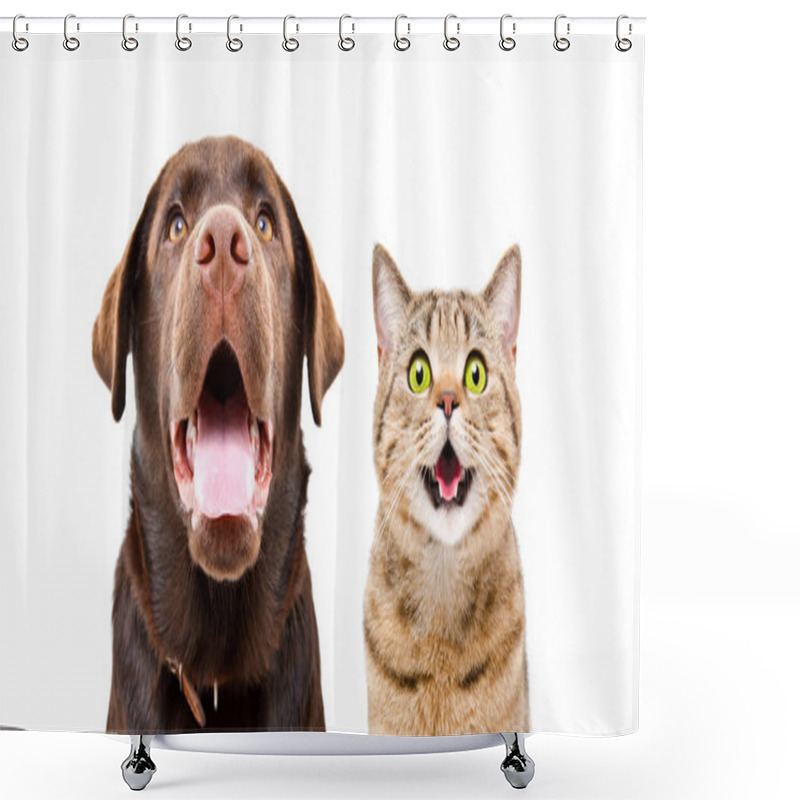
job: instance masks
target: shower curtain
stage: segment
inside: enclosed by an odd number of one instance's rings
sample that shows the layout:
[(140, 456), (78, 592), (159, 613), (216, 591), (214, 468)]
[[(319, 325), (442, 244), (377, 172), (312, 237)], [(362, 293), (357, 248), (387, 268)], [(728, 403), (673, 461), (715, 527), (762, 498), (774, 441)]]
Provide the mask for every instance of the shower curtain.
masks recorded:
[[(254, 35), (235, 24), (233, 46), (222, 19), (214, 33), (182, 30), (191, 47), (178, 49), (175, 33), (138, 31), (136, 49), (123, 49), (120, 34), (71, 30), (80, 46), (69, 50), (61, 34), (28, 32), (26, 50), (13, 48), (9, 20), (0, 39), (0, 569), (0, 706), (3, 725), (42, 729), (106, 730), (110, 705), (171, 703), (185, 728), (227, 727), (213, 716), (236, 707), (235, 678), (203, 667), (203, 646), (240, 652), (236, 669), (273, 634), (248, 631), (247, 617), (272, 622), (295, 603), (290, 572), (264, 573), (270, 593), (250, 583), (234, 625), (209, 607), (180, 652), (167, 641), (186, 594), (202, 592), (209, 605), (275, 560), (276, 527), (304, 540), (310, 590), (302, 589), (305, 654), (262, 669), (310, 673), (326, 730), (367, 733), (456, 733), (506, 730), (465, 716), (462, 731), (425, 722), (427, 703), (477, 697), (481, 706), (514, 702), (506, 721), (530, 731), (612, 736), (637, 729), (642, 89), (644, 37), (621, 49), (612, 21), (581, 34), (580, 20), (554, 40), (551, 24), (517, 23), (513, 47), (450, 20), (451, 49), (422, 22), (396, 48), (390, 19), (379, 33), (345, 22), (343, 46), (337, 46), (336, 19), (316, 36), (291, 20), (281, 33)], [(307, 483), (288, 467), (294, 413), (311, 471)], [(129, 574), (114, 594), (115, 568), (149, 573), (151, 599), (143, 602)], [(490, 557), (461, 574), (454, 554), (472, 546)], [(151, 526), (163, 538), (137, 533), (135, 565), (124, 561), (131, 525)], [(445, 612), (461, 603), (467, 616), (456, 625)], [(290, 523), (276, 522), (285, 507), (296, 513)], [(228, 320), (212, 330), (226, 301)]]

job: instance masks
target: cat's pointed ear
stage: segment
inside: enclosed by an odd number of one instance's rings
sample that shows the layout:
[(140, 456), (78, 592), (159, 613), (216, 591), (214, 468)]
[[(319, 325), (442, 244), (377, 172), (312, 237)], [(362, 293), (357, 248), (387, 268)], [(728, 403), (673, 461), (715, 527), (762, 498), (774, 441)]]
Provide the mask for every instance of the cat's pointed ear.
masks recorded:
[(373, 291), (374, 313), (378, 344), (379, 361), (392, 350), (405, 317), (406, 310), (411, 298), (411, 292), (403, 279), (397, 266), (389, 253), (381, 244), (376, 244), (373, 254)]
[(505, 253), (498, 264), (488, 285), (484, 290), (483, 295), (496, 321), (501, 328), (503, 345), (513, 364), (516, 359), (516, 347), (520, 310), (521, 272), (521, 255), (518, 245), (513, 245)]

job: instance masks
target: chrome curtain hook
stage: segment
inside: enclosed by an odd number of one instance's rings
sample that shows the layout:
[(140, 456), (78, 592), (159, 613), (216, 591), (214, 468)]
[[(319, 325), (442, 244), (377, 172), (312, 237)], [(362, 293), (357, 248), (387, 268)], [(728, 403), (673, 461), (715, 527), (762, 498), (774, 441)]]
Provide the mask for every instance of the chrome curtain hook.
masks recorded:
[(133, 19), (135, 15), (127, 14), (123, 17), (122, 26), (122, 40), (121, 45), (124, 50), (131, 52), (137, 49), (139, 44), (138, 39), (127, 35), (127, 24), (129, 19)]
[(299, 48), (300, 44), (297, 38), (291, 37), (288, 36), (288, 26), (289, 20), (294, 20), (297, 18), (292, 15), (288, 15), (284, 18), (283, 27), (283, 37), (282, 48), (288, 52), (294, 52)]
[[(516, 45), (516, 40), (510, 36), (506, 36), (504, 30), (505, 20), (512, 19), (512, 14), (505, 14), (501, 16), (500, 23), (500, 39), (499, 46), (502, 50), (507, 51), (513, 50)], [(515, 32), (515, 24), (512, 22), (512, 32)]]
[(25, 15), (18, 14), (13, 18), (12, 31), (12, 46), (15, 51), (22, 52), (28, 48), (29, 44), (27, 39), (18, 35), (17, 30), (18, 20), (25, 19)]
[(231, 36), (231, 24), (233, 20), (239, 19), (238, 15), (232, 15), (228, 17), (226, 30), (227, 36), (226, 48), (231, 52), (237, 52), (241, 50), (243, 46), (242, 40)]
[[(559, 35), (559, 21), (568, 17), (564, 14), (560, 14), (555, 17), (554, 24), (554, 41), (553, 45), (556, 50), (563, 52), (569, 49), (571, 43), (568, 38)], [(568, 36), (570, 32), (570, 23), (567, 21), (566, 30)]]
[[(402, 37), (399, 34), (399, 23), (401, 19), (407, 19), (406, 15), (402, 14), (395, 17), (394, 32), (395, 37), (394, 46), (398, 51), (405, 51), (409, 49), (411, 45), (411, 42), (408, 36)], [(410, 23), (407, 23), (407, 33), (410, 34)]]
[[(626, 15), (620, 15), (616, 21), (616, 39), (615, 46), (618, 51), (622, 52), (626, 52), (630, 50), (632, 46), (632, 41), (628, 38), (622, 38), (620, 34), (621, 25), (621, 21), (630, 18)], [(629, 22), (628, 29), (628, 33), (632, 34), (632, 26)]]
[[(80, 45), (80, 42), (78, 38), (69, 35), (68, 24), (70, 19), (75, 19), (77, 15), (69, 13), (64, 17), (64, 36), (63, 47), (70, 52), (77, 50)], [(76, 24), (76, 29), (79, 30), (79, 25)]]
[[(188, 14), (179, 14), (176, 19), (176, 38), (175, 47), (181, 51), (186, 51), (190, 49), (192, 45), (192, 41), (189, 37), (181, 35), (180, 24), (182, 19), (188, 19)], [(189, 29), (191, 31), (191, 25)]]
[[(449, 36), (448, 29), (450, 19), (457, 19), (456, 14), (448, 14), (444, 20), (444, 40), (443, 45), (445, 49), (451, 52), (457, 50), (460, 46), (460, 39), (455, 36)], [(459, 23), (456, 23), (456, 32), (458, 33), (460, 29)]]
[[(349, 14), (343, 14), (339, 20), (339, 40), (338, 45), (340, 49), (346, 52), (352, 50), (355, 46), (355, 42), (353, 38), (343, 36), (343, 24), (345, 19), (353, 19)], [(352, 22), (352, 32), (355, 32), (355, 24)]]

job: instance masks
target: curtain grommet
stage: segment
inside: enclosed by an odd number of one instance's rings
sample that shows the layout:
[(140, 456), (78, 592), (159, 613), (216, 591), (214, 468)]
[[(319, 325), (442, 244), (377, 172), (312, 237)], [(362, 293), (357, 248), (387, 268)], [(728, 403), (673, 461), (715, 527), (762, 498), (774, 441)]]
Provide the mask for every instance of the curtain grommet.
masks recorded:
[(14, 16), (12, 26), (12, 46), (15, 51), (19, 52), (23, 52), (29, 47), (29, 41), (25, 38), (18, 35), (17, 30), (18, 20), (25, 19), (25, 15), (19, 14)]
[(399, 23), (401, 19), (407, 19), (407, 15), (401, 14), (395, 17), (394, 32), (395, 36), (394, 41), (394, 46), (396, 50), (403, 52), (409, 49), (411, 45), (410, 39), (408, 36), (410, 33), (410, 23), (407, 23), (407, 36), (400, 37), (399, 33)]
[[(283, 26), (283, 39), (282, 46), (285, 51), (290, 52), (294, 52), (299, 48), (300, 44), (298, 39), (293, 37), (288, 37), (288, 24), (290, 20), (294, 20), (297, 18), (291, 14), (284, 17)], [(299, 27), (300, 26), (296, 27), (296, 33)]]
[[(345, 37), (343, 34), (343, 28), (344, 20), (353, 18), (348, 14), (344, 14), (339, 19), (339, 38), (338, 45), (339, 49), (345, 52), (348, 52), (354, 49), (355, 45), (355, 40), (350, 36)], [(355, 32), (355, 24), (352, 22), (352, 32)]]
[[(516, 40), (511, 36), (506, 36), (504, 31), (505, 20), (512, 19), (512, 14), (503, 14), (500, 19), (500, 38), (499, 45), (500, 49), (506, 52), (513, 50), (516, 46)], [(512, 33), (516, 33), (516, 25), (512, 21)]]
[[(135, 15), (127, 14), (123, 17), (122, 26), (122, 40), (121, 44), (122, 48), (128, 52), (133, 52), (138, 48), (139, 44), (138, 39), (127, 34), (127, 24), (129, 19), (133, 19)], [(136, 28), (138, 31), (138, 24)]]
[[(632, 41), (628, 38), (620, 36), (621, 21), (630, 18), (626, 15), (621, 15), (617, 17), (616, 24), (616, 37), (615, 48), (620, 52), (628, 52), (632, 47)], [(629, 22), (628, 27), (628, 34), (632, 34), (632, 26)]]
[(236, 37), (232, 37), (231, 32), (231, 24), (233, 20), (239, 19), (238, 15), (229, 15), (227, 22), (227, 26), (226, 33), (227, 37), (226, 46), (229, 52), (238, 52), (243, 48), (243, 43), (241, 39)]
[[(188, 51), (192, 46), (192, 41), (189, 37), (181, 35), (180, 26), (181, 20), (188, 18), (188, 14), (179, 14), (176, 19), (176, 38), (175, 45), (177, 49), (183, 52)], [(191, 32), (191, 25), (189, 25), (189, 29)]]
[[(455, 14), (448, 14), (444, 19), (444, 38), (443, 45), (446, 50), (452, 52), (458, 49), (461, 43), (457, 35), (455, 36), (450, 36), (448, 30), (449, 20), (458, 18)], [(460, 23), (456, 22), (456, 34), (460, 33)]]
[(566, 36), (559, 36), (559, 20), (568, 18), (565, 14), (560, 14), (555, 17), (554, 24), (554, 38), (553, 47), (560, 52), (564, 52), (569, 49), (571, 42), (567, 37), (570, 33), (570, 23), (567, 21), (566, 28)]
[[(70, 13), (65, 16), (64, 21), (64, 33), (63, 48), (72, 53), (80, 47), (80, 40), (76, 37), (69, 34), (68, 28), (69, 20), (77, 18), (75, 14)], [(78, 22), (76, 24), (76, 30), (80, 30)]]

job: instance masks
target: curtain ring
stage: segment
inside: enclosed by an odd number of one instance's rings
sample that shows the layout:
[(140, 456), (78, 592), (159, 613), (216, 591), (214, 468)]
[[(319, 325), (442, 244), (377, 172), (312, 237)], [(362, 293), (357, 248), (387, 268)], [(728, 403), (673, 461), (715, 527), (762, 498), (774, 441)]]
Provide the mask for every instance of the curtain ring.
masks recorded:
[[(554, 41), (553, 45), (556, 50), (563, 52), (569, 49), (571, 42), (565, 37), (559, 36), (558, 28), (559, 24), (559, 20), (568, 18), (565, 14), (560, 14), (555, 17), (554, 24)], [(568, 36), (570, 32), (570, 23), (567, 21), (566, 32)]]
[(182, 35), (180, 31), (180, 23), (182, 19), (188, 18), (188, 14), (179, 14), (176, 19), (176, 40), (175, 45), (178, 50), (182, 51), (186, 51), (190, 49), (192, 45), (192, 40), (188, 37)]
[(70, 19), (74, 19), (77, 15), (73, 14), (67, 14), (64, 19), (64, 36), (63, 47), (70, 52), (77, 50), (80, 45), (80, 42), (78, 38), (69, 35), (68, 28), (68, 23)]
[[(407, 15), (401, 14), (396, 17), (394, 28), (395, 36), (394, 47), (399, 51), (405, 51), (409, 49), (411, 45), (411, 42), (408, 36), (404, 37), (400, 37), (399, 32), (399, 21), (402, 19), (407, 19)], [(407, 23), (408, 34), (410, 34), (410, 23)]]
[[(501, 16), (500, 23), (500, 38), (499, 47), (506, 52), (513, 50), (516, 45), (516, 40), (509, 36), (505, 36), (504, 31), (504, 24), (506, 19), (512, 19), (512, 14), (505, 14)], [(513, 25), (511, 30), (515, 32), (515, 25)]]
[[(338, 45), (341, 50), (346, 52), (352, 50), (355, 46), (355, 42), (353, 38), (343, 36), (343, 24), (345, 19), (353, 19), (349, 14), (343, 14), (339, 20), (339, 40)], [(355, 25), (353, 22), (352, 27), (352, 31), (355, 32)]]
[(284, 19), (283, 26), (283, 39), (282, 48), (288, 52), (294, 52), (299, 48), (300, 44), (297, 38), (292, 37), (288, 37), (288, 24), (289, 20), (293, 20), (297, 18), (291, 15), (287, 15)]
[[(623, 19), (628, 19), (628, 15), (620, 15), (616, 21), (616, 39), (615, 46), (618, 51), (622, 52), (626, 52), (630, 50), (632, 46), (632, 41), (628, 38), (621, 38), (620, 33), (620, 24)], [(631, 25), (629, 23), (629, 34), (631, 33), (632, 29)]]
[(138, 39), (127, 35), (127, 23), (129, 19), (133, 19), (135, 15), (127, 14), (123, 17), (122, 28), (122, 40), (121, 45), (124, 50), (131, 52), (137, 49), (139, 45)]
[[(444, 20), (444, 40), (443, 45), (445, 49), (451, 52), (457, 50), (460, 46), (460, 40), (455, 36), (448, 36), (448, 24), (450, 19), (455, 19), (457, 18), (455, 14), (448, 14)], [(457, 22), (457, 33), (459, 30), (460, 26)]]
[(24, 15), (18, 14), (13, 18), (12, 31), (12, 46), (15, 51), (22, 52), (28, 48), (29, 44), (27, 39), (18, 35), (17, 30), (17, 24), (19, 19), (25, 19)]
[(241, 50), (243, 46), (242, 40), (231, 36), (231, 25), (232, 21), (240, 18), (236, 15), (232, 15), (228, 17), (226, 33), (227, 33), (227, 37), (226, 48), (231, 52), (237, 52)]

